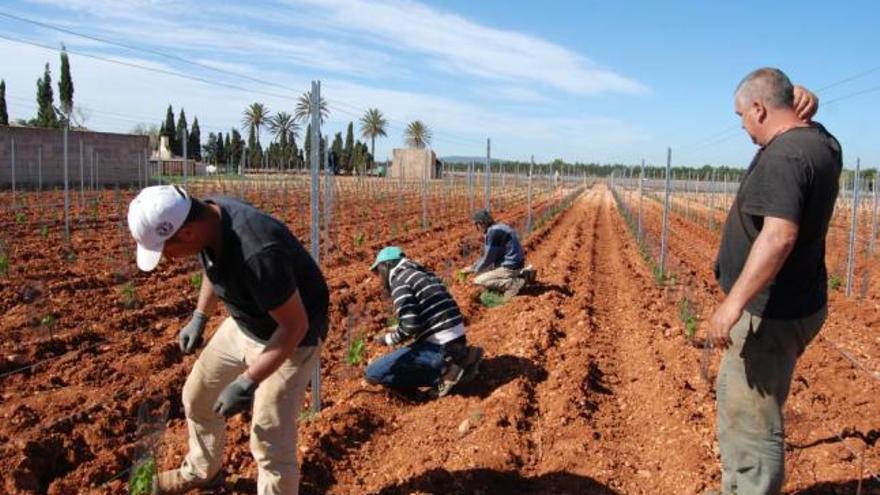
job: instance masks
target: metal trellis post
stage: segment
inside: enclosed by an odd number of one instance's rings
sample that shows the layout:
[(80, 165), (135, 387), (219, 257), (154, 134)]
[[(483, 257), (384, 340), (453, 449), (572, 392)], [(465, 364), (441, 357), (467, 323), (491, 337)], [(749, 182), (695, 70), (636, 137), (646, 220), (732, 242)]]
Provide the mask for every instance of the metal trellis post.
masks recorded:
[(878, 212), (878, 203), (877, 180), (877, 175), (875, 175), (872, 180), (872, 198), (873, 196), (872, 209), (871, 236), (869, 243), (869, 253), (873, 254), (875, 249), (875, 244), (877, 232), (877, 224), (878, 220), (877, 216)]
[(858, 157), (857, 159), (853, 183), (852, 210), (851, 223), (851, 229), (849, 239), (849, 246), (847, 262), (846, 296), (850, 297), (852, 292), (855, 260), (855, 246), (857, 235), (857, 219), (859, 198), (860, 160)]
[(70, 242), (70, 208), (69, 185), (69, 178), (68, 143), (68, 125), (65, 125), (63, 132), (63, 169), (64, 191), (64, 208), (65, 230), (65, 241)]
[(663, 222), (661, 236), (661, 244), (659, 266), (661, 277), (665, 278), (666, 272), (666, 254), (667, 246), (669, 202), (670, 198), (670, 182), (671, 160), (671, 148), (667, 148), (667, 159), (665, 183), (665, 194), (663, 214)]
[(487, 137), (486, 159), (485, 168), (485, 180), (484, 187), (485, 201), (484, 208), (488, 211), (490, 211), (490, 191), (491, 169), (491, 140)]
[[(311, 253), (316, 263), (320, 265), (319, 244), (319, 180), (320, 132), (320, 110), (319, 106), (320, 96), (320, 81), (312, 81), (310, 106), (312, 135), (310, 136), (311, 142), (311, 156), (310, 160), (311, 170), (311, 195), (310, 200), (311, 222)], [(320, 387), (321, 389), (320, 357), (314, 368), (311, 384), (312, 388), (312, 401), (311, 408), (313, 413), (320, 412), (321, 406)]]
[(532, 179), (534, 164), (534, 156), (532, 155), (529, 166), (528, 181), (527, 203), (528, 207), (527, 212), (526, 235), (530, 234), (532, 229)]
[(643, 187), (644, 171), (644, 158), (641, 163), (638, 186), (638, 202), (637, 225), (637, 239), (640, 245), (643, 241), (643, 231), (642, 208)]

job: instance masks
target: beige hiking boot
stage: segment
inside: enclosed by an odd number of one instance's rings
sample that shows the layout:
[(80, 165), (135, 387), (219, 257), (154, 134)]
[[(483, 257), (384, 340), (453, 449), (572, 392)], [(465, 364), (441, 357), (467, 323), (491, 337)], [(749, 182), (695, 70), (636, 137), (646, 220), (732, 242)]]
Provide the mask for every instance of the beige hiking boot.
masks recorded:
[(213, 478), (206, 480), (202, 479), (186, 480), (182, 477), (179, 469), (169, 470), (158, 473), (153, 479), (153, 488), (152, 493), (155, 495), (178, 494), (182, 494), (190, 490), (200, 488), (215, 488), (223, 484), (224, 478), (222, 470), (217, 473)]
[(511, 281), (508, 289), (502, 294), (505, 299), (510, 299), (517, 295), (521, 289), (525, 286), (526, 282), (525, 278), (517, 277)]
[(482, 361), (484, 352), (481, 347), (473, 346), (468, 348), (468, 354), (466, 360), (462, 365), (464, 369), (464, 373), (459, 382), (459, 384), (465, 384), (473, 380), (479, 373), (479, 368)]
[(449, 363), (437, 387), (434, 391), (434, 396), (437, 398), (442, 398), (449, 394), (462, 378), (465, 372), (464, 368), (455, 363)]

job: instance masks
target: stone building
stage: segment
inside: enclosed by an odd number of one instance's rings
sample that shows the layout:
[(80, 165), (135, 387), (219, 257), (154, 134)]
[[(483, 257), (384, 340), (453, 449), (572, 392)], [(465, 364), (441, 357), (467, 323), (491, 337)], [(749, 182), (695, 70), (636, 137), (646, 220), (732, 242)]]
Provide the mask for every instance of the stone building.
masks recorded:
[(437, 159), (435, 153), (429, 149), (408, 148), (406, 149), (393, 149), (393, 155), (392, 164), (388, 172), (388, 176), (394, 178), (401, 178), (405, 180), (413, 180), (426, 178), (431, 179), (440, 178), (442, 169), (441, 164)]

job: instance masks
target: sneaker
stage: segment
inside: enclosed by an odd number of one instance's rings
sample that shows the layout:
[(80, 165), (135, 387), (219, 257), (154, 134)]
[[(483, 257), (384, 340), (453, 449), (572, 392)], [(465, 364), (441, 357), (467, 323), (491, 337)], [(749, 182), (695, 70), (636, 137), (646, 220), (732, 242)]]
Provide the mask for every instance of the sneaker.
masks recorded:
[(463, 363), (464, 369), (464, 373), (459, 382), (461, 384), (467, 383), (473, 380), (479, 373), (479, 368), (482, 361), (484, 352), (482, 348), (474, 346), (468, 348), (468, 354), (465, 363)]
[(435, 391), (436, 398), (442, 398), (449, 394), (452, 390), (461, 380), (465, 373), (465, 368), (454, 363), (450, 363)]
[(511, 281), (510, 286), (504, 293), (503, 295), (507, 300), (517, 295), (521, 289), (525, 286), (526, 282), (525, 278), (517, 277)]
[(185, 480), (178, 469), (159, 472), (153, 479), (152, 493), (155, 495), (162, 494), (181, 494), (194, 489), (211, 488), (215, 488), (221, 486), (224, 482), (224, 476), (222, 470), (217, 473), (214, 477), (208, 480), (201, 479)]
[(536, 270), (530, 265), (521, 270), (520, 275), (526, 282), (526, 284), (531, 284), (535, 282), (536, 278)]

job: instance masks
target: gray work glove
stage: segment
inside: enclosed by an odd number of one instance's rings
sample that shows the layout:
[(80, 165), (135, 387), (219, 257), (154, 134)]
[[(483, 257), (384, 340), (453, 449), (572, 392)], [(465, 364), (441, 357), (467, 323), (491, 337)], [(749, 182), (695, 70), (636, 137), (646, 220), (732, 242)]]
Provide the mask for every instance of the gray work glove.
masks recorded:
[(224, 417), (229, 417), (243, 411), (251, 406), (257, 385), (256, 383), (244, 375), (240, 375), (232, 382), (226, 386), (214, 404), (213, 411), (217, 414)]
[(179, 333), (179, 344), (181, 351), (185, 354), (189, 354), (195, 351), (201, 344), (203, 340), (202, 335), (208, 319), (207, 315), (198, 310), (195, 310), (191, 319), (187, 325), (183, 327)]

